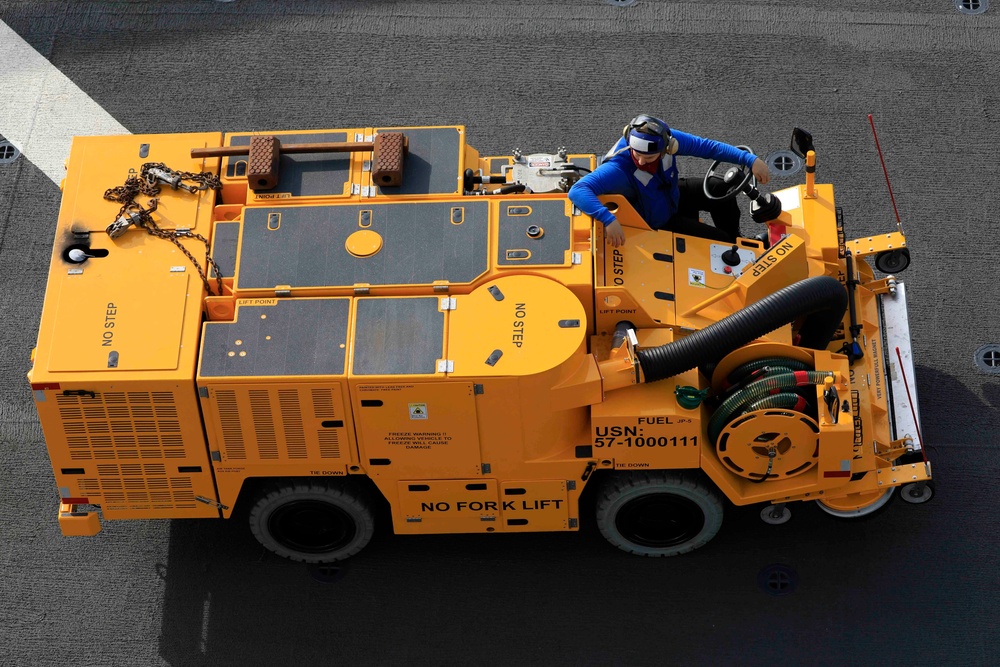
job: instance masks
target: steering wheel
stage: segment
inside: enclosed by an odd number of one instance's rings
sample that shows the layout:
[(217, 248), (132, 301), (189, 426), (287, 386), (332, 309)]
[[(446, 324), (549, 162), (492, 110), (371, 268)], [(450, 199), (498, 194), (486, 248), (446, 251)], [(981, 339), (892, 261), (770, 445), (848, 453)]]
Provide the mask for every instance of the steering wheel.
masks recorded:
[[(703, 192), (708, 199), (714, 201), (721, 201), (733, 198), (753, 179), (752, 171), (733, 165), (722, 175), (715, 172), (723, 162), (717, 159), (710, 166), (703, 180)], [(709, 179), (714, 176), (721, 177), (727, 187), (724, 193), (720, 195), (713, 195), (709, 189)], [(737, 146), (737, 148), (753, 153), (747, 146)]]

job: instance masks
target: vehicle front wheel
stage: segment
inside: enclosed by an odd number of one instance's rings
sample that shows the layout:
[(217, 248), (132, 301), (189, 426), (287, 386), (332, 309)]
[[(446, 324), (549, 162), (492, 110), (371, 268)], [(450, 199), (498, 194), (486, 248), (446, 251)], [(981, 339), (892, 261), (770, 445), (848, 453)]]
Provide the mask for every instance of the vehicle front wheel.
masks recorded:
[(600, 531), (609, 542), (621, 549), (634, 554), (652, 557), (673, 556), (689, 552), (707, 543), (720, 529), (723, 517), (723, 504), (718, 492), (712, 487), (691, 476), (669, 472), (637, 472), (618, 475), (608, 478), (597, 502), (596, 518)]
[(271, 486), (259, 495), (251, 510), (249, 519), (252, 532), (262, 545), (279, 556), (308, 563), (328, 563), (342, 560), (359, 552), (370, 540), (374, 532), (373, 512), (363, 496), (351, 489), (305, 481)]

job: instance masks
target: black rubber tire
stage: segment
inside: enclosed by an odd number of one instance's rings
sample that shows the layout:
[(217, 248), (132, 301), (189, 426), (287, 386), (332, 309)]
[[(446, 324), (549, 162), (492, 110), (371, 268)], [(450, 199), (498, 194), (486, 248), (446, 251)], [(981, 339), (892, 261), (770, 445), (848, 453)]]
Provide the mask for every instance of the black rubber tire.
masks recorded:
[(905, 502), (911, 504), (922, 504), (932, 500), (935, 493), (935, 488), (932, 481), (928, 479), (922, 486), (918, 483), (911, 483), (902, 485), (900, 489), (900, 498)]
[(249, 520), (251, 531), (263, 546), (277, 555), (297, 561), (312, 563), (328, 563), (343, 560), (358, 553), (372, 538), (374, 531), (374, 517), (368, 502), (360, 493), (347, 487), (304, 481), (270, 486), (259, 495), (250, 511)]
[(909, 250), (904, 248), (888, 251), (884, 251), (877, 254), (875, 258), (875, 264), (877, 269), (882, 272), (888, 274), (895, 274), (903, 272), (910, 265), (910, 255)]
[(689, 552), (706, 544), (718, 533), (723, 521), (723, 503), (717, 490), (708, 484), (686, 474), (658, 471), (617, 474), (607, 479), (596, 504), (596, 521), (603, 536), (612, 544), (629, 553), (651, 557), (669, 557)]

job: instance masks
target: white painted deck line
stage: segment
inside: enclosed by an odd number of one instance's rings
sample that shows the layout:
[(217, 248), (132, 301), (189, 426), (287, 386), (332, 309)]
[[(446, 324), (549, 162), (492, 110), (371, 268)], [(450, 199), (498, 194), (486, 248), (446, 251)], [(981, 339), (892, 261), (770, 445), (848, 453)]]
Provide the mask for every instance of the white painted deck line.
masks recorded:
[(78, 135), (101, 135), (130, 134), (130, 132), (45, 58), (26, 42), (4, 22), (0, 22), (0, 91), (7, 91), (0, 96), (0, 134), (18, 149), (29, 160), (58, 185), (65, 175), (64, 162), (69, 154), (72, 137)]

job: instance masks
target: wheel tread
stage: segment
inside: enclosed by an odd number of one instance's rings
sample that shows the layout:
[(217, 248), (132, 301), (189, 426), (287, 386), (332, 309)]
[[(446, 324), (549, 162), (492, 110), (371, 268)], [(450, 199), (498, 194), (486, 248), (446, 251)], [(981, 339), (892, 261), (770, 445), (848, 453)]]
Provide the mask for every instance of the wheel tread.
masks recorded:
[[(259, 493), (249, 515), (249, 522), (252, 533), (262, 546), (276, 554), (294, 561), (314, 563), (327, 563), (343, 560), (361, 551), (370, 540), (374, 532), (374, 520), (371, 504), (362, 492), (346, 485), (323, 484), (312, 482), (295, 481), (287, 483), (269, 483)], [(270, 513), (279, 508), (281, 500), (297, 497), (326, 498), (353, 517), (358, 536), (345, 547), (329, 555), (298, 552), (282, 546), (268, 532), (264, 526)]]
[[(687, 553), (704, 545), (718, 532), (722, 522), (723, 504), (715, 487), (689, 474), (674, 472), (637, 471), (617, 474), (609, 478), (602, 489), (597, 502), (596, 519), (601, 532), (607, 540), (622, 550), (633, 554), (651, 557), (664, 557)], [(685, 544), (660, 551), (630, 543), (613, 528), (615, 519), (611, 512), (620, 508), (615, 505), (620, 499), (645, 488), (662, 487), (666, 485), (687, 492), (680, 495), (699, 504), (705, 511), (706, 505), (715, 515), (705, 517), (707, 528), (694, 539)]]

